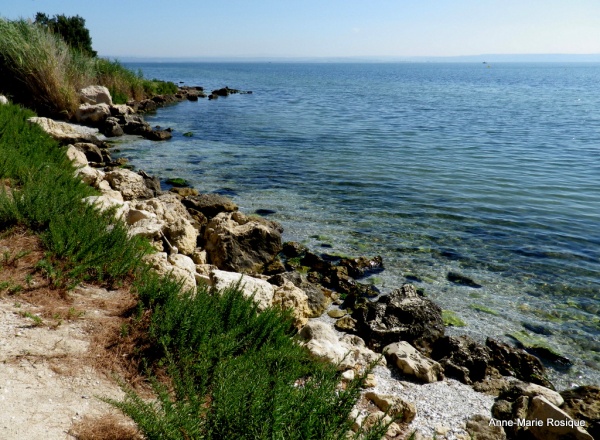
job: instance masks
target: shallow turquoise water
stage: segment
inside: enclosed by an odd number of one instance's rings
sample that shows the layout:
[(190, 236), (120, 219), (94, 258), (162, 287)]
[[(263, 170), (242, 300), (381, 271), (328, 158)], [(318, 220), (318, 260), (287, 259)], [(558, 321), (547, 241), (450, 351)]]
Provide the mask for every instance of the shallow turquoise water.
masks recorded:
[[(413, 279), (444, 308), (454, 311), (469, 324), (458, 331), (480, 339), (487, 335), (504, 338), (507, 333), (523, 329), (522, 324), (541, 326), (547, 334), (536, 335), (575, 362), (569, 370), (554, 368), (553, 378), (561, 388), (577, 383), (600, 383), (600, 88), (600, 65), (596, 64), (369, 64), (200, 64), (130, 64), (144, 71), (145, 76), (203, 86), (209, 90), (226, 86), (254, 92), (250, 95), (235, 95), (213, 101), (185, 102), (162, 110), (147, 118), (151, 124), (175, 128), (173, 140), (164, 143), (136, 140), (119, 146), (135, 166), (163, 177), (185, 177), (202, 191), (229, 194), (248, 213), (260, 208), (277, 210), (271, 218), (284, 224), (286, 237), (327, 253), (383, 255), (387, 270), (372, 282), (385, 291)], [(484, 285), (480, 290), (452, 284), (445, 278), (449, 271), (459, 272)], [(485, 306), (497, 314), (476, 311)], [(194, 135), (190, 138), (181, 135), (190, 130)]]

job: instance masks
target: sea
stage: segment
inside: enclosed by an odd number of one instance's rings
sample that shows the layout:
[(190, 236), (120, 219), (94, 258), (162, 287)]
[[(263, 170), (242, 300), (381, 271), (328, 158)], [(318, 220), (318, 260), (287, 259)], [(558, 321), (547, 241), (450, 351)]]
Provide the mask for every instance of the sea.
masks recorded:
[[(189, 86), (202, 86), (208, 92), (225, 86), (253, 93), (178, 103), (146, 116), (150, 125), (173, 129), (173, 139), (162, 143), (129, 137), (118, 141), (116, 148), (136, 167), (165, 179), (181, 177), (202, 192), (228, 195), (248, 214), (259, 212), (284, 225), (284, 241), (299, 241), (318, 253), (348, 256), (383, 256), (385, 270), (364, 280), (386, 293), (410, 281), (445, 310), (452, 312), (465, 326), (448, 327), (447, 334), (470, 336), (483, 343), (488, 336), (512, 343), (530, 340), (569, 359), (571, 364), (543, 358), (556, 387), (562, 389), (584, 384), (600, 384), (600, 64), (596, 63), (123, 63), (146, 76)], [(473, 284), (450, 281), (456, 273)]]

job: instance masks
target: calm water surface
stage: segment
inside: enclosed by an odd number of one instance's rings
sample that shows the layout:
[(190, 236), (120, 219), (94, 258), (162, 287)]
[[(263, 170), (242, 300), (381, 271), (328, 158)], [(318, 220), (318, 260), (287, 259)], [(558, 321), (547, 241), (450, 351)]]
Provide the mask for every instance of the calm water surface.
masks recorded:
[[(383, 255), (387, 270), (370, 280), (384, 292), (411, 280), (442, 306), (457, 313), (468, 325), (449, 333), (468, 334), (480, 340), (488, 335), (509, 340), (508, 333), (526, 331), (573, 360), (570, 370), (553, 366), (552, 377), (560, 388), (582, 383), (600, 384), (600, 92), (600, 64), (340, 64), (200, 63), (196, 64), (127, 64), (149, 77), (202, 86), (209, 90), (226, 86), (254, 92), (250, 95), (235, 95), (213, 101), (186, 102), (160, 110), (146, 119), (152, 124), (175, 129), (173, 140), (160, 144), (138, 139), (119, 146), (135, 166), (165, 178), (184, 177), (200, 190), (230, 195), (246, 213), (265, 208), (277, 211), (271, 218), (285, 225), (285, 239), (300, 241), (319, 251), (352, 255)], [(446, 277), (450, 270), (468, 276), (484, 287), (477, 289), (451, 284)]]

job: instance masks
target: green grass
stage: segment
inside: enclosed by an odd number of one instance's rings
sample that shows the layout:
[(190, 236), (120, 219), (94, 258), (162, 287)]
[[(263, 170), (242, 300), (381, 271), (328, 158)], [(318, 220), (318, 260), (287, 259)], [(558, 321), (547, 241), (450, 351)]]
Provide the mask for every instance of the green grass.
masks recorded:
[[(146, 439), (345, 439), (352, 422), (348, 416), (358, 397), (364, 377), (359, 377), (343, 390), (339, 388), (340, 377), (335, 367), (312, 360), (306, 350), (297, 343), (290, 313), (271, 308), (259, 314), (255, 304), (235, 287), (219, 292), (202, 287), (196, 292), (182, 292), (181, 284), (152, 274), (141, 264), (141, 257), (147, 249), (147, 243), (127, 237), (125, 226), (107, 213), (101, 213), (84, 203), (81, 199), (95, 192), (73, 177), (74, 170), (60, 146), (36, 126), (25, 122), (31, 113), (13, 105), (0, 106), (0, 177), (12, 180), (11, 190), (0, 192), (0, 231), (16, 225), (25, 226), (40, 235), (47, 252), (35, 268), (58, 285), (71, 285), (83, 279), (117, 282), (125, 277), (135, 277), (140, 315), (149, 319), (135, 320), (121, 330), (121, 336), (125, 338), (136, 324), (147, 333), (141, 360), (148, 366), (147, 374), (155, 393), (155, 399), (145, 400), (125, 385), (126, 397), (123, 401), (109, 401), (133, 419)], [(386, 428), (380, 423), (359, 438), (380, 439)]]

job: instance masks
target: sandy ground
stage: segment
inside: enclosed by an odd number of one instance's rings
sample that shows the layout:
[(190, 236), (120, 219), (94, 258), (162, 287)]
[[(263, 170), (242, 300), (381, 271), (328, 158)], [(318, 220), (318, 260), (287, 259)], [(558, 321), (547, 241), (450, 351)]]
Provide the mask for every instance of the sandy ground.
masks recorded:
[[(71, 320), (61, 322), (44, 316), (43, 308), (21, 300), (18, 296), (0, 297), (0, 438), (7, 440), (38, 439), (50, 440), (84, 438), (76, 435), (83, 420), (94, 420), (107, 415), (128, 423), (118, 411), (97, 397), (120, 399), (124, 396), (113, 378), (96, 368), (100, 354), (90, 349), (99, 328), (106, 320), (114, 319), (110, 304), (114, 301), (122, 302), (122, 292), (93, 288), (75, 289), (70, 298)], [(109, 304), (108, 309), (97, 308), (92, 305)]]

